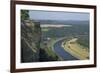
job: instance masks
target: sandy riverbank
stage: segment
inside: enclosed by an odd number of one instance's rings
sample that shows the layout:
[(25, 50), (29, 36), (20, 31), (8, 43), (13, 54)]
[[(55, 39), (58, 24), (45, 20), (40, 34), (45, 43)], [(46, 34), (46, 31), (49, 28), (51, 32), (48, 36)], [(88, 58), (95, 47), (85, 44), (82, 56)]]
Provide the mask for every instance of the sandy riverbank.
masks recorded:
[(80, 44), (77, 43), (77, 38), (74, 38), (68, 41), (64, 41), (62, 44), (62, 48), (63, 46), (64, 50), (68, 52), (73, 56), (81, 60), (85, 60), (89, 58), (89, 52), (85, 49), (87, 48), (83, 48)]

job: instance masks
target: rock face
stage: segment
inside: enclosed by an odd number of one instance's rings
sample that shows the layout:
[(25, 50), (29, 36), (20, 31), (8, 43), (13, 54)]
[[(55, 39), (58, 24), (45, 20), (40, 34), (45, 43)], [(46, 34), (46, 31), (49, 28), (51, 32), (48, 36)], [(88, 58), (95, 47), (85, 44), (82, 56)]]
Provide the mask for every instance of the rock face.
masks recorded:
[(30, 20), (24, 20), (26, 21), (21, 21), (21, 61), (22, 63), (27, 62), (38, 62), (39, 60), (39, 53), (40, 47), (41, 33), (40, 23), (39, 22), (35, 22)]

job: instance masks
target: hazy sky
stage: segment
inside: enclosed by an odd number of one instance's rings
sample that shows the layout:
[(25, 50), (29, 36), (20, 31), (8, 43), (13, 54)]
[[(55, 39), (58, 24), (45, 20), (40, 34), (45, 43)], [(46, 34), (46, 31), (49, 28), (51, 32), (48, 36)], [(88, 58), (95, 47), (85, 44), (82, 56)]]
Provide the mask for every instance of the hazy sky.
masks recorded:
[(42, 11), (30, 10), (29, 13), (30, 18), (34, 20), (89, 20), (89, 13), (82, 13), (68, 12), (61, 12), (47, 11)]

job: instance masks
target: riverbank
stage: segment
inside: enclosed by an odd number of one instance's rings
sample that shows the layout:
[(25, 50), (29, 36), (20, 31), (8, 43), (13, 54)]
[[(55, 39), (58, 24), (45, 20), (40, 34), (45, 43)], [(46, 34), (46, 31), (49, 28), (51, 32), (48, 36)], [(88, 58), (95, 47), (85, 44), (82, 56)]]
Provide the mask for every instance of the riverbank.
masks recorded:
[(64, 49), (64, 50), (68, 52), (73, 56), (81, 60), (85, 60), (89, 58), (89, 52), (85, 49), (87, 48), (84, 48), (80, 45), (77, 43), (77, 38), (75, 38), (71, 39), (72, 40), (62, 42), (62, 45), (61, 45)]
[(70, 54), (69, 52), (65, 51), (63, 47), (61, 46), (63, 41), (66, 40), (68, 40), (64, 37), (62, 38), (61, 38), (54, 43), (53, 48), (54, 52), (60, 57), (64, 60), (63, 61), (67, 60), (65, 61), (72, 60), (80, 60)]

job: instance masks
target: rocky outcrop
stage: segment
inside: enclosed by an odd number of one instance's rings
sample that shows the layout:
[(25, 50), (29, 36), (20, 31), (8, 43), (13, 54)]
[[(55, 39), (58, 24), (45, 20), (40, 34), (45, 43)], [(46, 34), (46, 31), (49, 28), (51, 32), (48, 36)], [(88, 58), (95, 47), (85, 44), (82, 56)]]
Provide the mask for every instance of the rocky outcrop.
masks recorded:
[(39, 53), (40, 47), (41, 33), (40, 23), (38, 22), (37, 22), (30, 20), (23, 20), (25, 21), (21, 21), (21, 62), (24, 62), (22, 63), (27, 62), (38, 62), (39, 60)]

